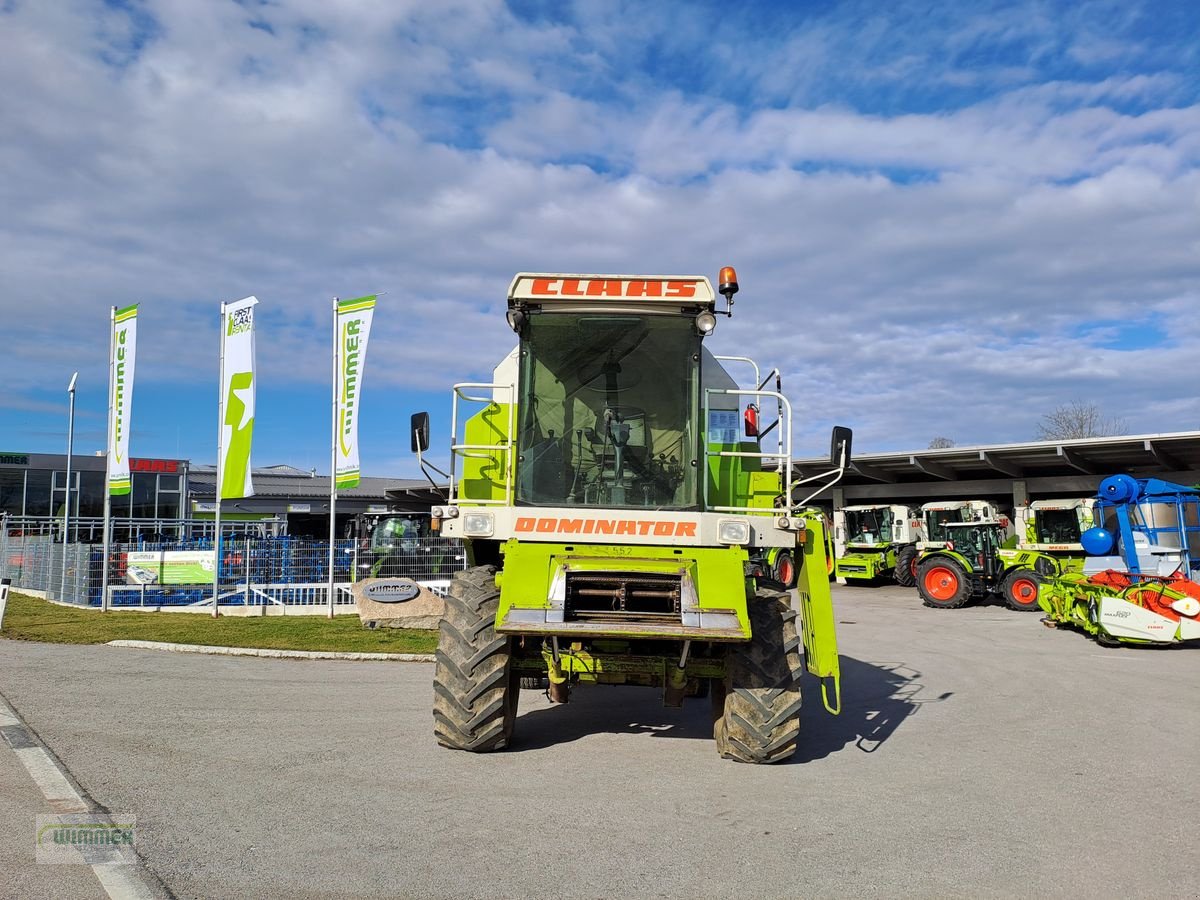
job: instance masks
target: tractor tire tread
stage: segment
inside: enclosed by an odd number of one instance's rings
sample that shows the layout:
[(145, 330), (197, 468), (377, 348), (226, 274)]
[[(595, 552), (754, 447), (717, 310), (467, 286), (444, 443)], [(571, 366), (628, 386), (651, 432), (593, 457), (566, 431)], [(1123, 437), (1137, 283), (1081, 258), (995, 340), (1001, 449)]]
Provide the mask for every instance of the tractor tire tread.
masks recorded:
[(495, 567), (481, 566), (456, 573), (446, 598), (446, 611), (440, 625), (434, 676), (434, 735), (441, 746), (475, 752), (487, 752), (502, 749), (511, 741), (519, 684), (511, 665), (511, 639), (496, 634), (494, 628), (500, 594), (495, 584)]
[(727, 672), (722, 691), (714, 691), (714, 699), (723, 694), (723, 703), (714, 710), (714, 736), (719, 754), (725, 758), (747, 763), (766, 764), (782, 762), (795, 754), (800, 727), (800, 642), (796, 628), (797, 616), (786, 593), (760, 587), (749, 607), (752, 638), (748, 644), (734, 646), (727, 652)]

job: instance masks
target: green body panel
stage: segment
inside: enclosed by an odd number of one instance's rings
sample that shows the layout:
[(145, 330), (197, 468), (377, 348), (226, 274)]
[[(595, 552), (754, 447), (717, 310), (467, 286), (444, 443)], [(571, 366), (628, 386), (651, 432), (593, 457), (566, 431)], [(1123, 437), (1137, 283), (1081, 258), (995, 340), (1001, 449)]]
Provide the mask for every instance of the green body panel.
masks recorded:
[(847, 552), (835, 561), (835, 575), (840, 578), (867, 580), (873, 579), (895, 568), (897, 552), (892, 545), (882, 545), (877, 549), (855, 549)]
[(798, 555), (799, 569), (797, 587), (799, 598), (806, 666), (810, 673), (819, 678), (832, 680), (834, 694), (831, 700), (826, 689), (826, 682), (821, 683), (824, 705), (833, 714), (840, 712), (840, 669), (836, 638), (836, 632), (826, 553), (827, 544), (823, 517), (818, 512), (802, 514), (807, 524), (803, 544)]
[(730, 610), (735, 612), (745, 639), (750, 638), (747, 604), (749, 597), (745, 574), (746, 550), (740, 546), (714, 548), (692, 547), (681, 548), (620, 545), (580, 545), (509, 540), (500, 546), (504, 556), (503, 572), (499, 578), (501, 593), (497, 622), (502, 621), (511, 608), (546, 609), (550, 607), (549, 597), (551, 581), (558, 565), (568, 561), (574, 570), (675, 573), (684, 567), (694, 583), (700, 608)]
[(754, 507), (769, 511), (774, 508), (774, 501), (781, 493), (780, 474), (774, 471), (761, 471), (761, 459), (753, 457), (722, 457), (715, 454), (721, 451), (759, 452), (761, 448), (756, 442), (742, 442), (731, 445), (710, 443), (708, 461), (708, 500), (711, 507)]
[[(499, 451), (476, 450), (463, 452), (463, 470), (459, 486), (459, 500), (464, 505), (470, 505), (470, 501), (502, 501), (505, 497), (505, 468), (509, 454)], [(472, 445), (495, 445), (508, 443), (509, 404), (491, 403), (466, 421), (464, 428), (464, 443)]]
[(1051, 579), (1038, 590), (1038, 604), (1052, 621), (1079, 628), (1091, 636), (1096, 636), (1100, 631), (1100, 627), (1094, 619), (1092, 614), (1093, 604), (1104, 596), (1114, 596), (1117, 592), (1110, 588), (1092, 584), (1087, 577), (1077, 573), (1065, 572), (1055, 578)]

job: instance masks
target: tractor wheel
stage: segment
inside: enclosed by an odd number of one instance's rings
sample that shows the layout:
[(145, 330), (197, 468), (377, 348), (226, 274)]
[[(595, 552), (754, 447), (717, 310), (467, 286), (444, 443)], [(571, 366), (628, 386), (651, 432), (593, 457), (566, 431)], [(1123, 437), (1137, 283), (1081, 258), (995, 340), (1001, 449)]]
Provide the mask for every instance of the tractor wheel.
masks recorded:
[(795, 587), (797, 579), (797, 568), (792, 553), (785, 550), (779, 553), (774, 561), (773, 572), (774, 580), (788, 589)]
[(519, 677), (512, 667), (510, 638), (496, 634), (494, 628), (499, 602), (499, 591), (495, 584), (495, 566), (481, 566), (455, 573), (446, 600), (446, 609), (440, 627), (434, 677), (434, 733), (439, 744), (452, 749), (485, 752), (502, 749), (510, 743), (519, 699)]
[(1043, 578), (1031, 569), (1017, 568), (1006, 575), (1001, 584), (1000, 591), (1006, 605), (1015, 610), (1026, 611), (1035, 611), (1040, 609), (1038, 602), (1038, 592)]
[(749, 606), (752, 640), (746, 644), (732, 646), (727, 652), (725, 683), (712, 693), (714, 704), (714, 736), (719, 754), (725, 758), (748, 763), (778, 763), (795, 754), (800, 726), (800, 642), (796, 628), (796, 613), (791, 607), (787, 593), (760, 587)]
[(916, 584), (917, 574), (917, 563), (918, 551), (914, 545), (905, 545), (898, 553), (896, 566), (894, 570), (894, 579), (897, 584), (906, 587), (911, 587)]
[(967, 574), (960, 563), (950, 558), (935, 556), (924, 560), (918, 565), (917, 582), (918, 591), (925, 605), (941, 609), (952, 609), (964, 606), (972, 596)]

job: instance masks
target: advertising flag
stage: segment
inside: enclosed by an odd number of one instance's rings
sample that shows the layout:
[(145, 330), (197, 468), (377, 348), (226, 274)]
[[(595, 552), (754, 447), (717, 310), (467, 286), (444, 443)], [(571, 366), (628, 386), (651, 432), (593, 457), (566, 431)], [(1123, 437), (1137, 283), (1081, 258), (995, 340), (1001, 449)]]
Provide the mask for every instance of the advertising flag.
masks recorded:
[(133, 305), (114, 311), (110, 366), (110, 381), (107, 476), (109, 496), (129, 495), (131, 483), (128, 452), (133, 384), (134, 380), (137, 313), (138, 305)]
[(337, 361), (337, 381), (334, 387), (336, 400), (335, 424), (336, 440), (335, 485), (337, 490), (356, 488), (360, 480), (360, 469), (358, 439), (358, 425), (362, 380), (367, 350), (367, 346), (377, 294), (360, 298), (338, 301), (336, 319)]
[(217, 491), (219, 499), (233, 499), (254, 496), (251, 475), (251, 449), (255, 410), (254, 308), (259, 301), (252, 296), (233, 303), (225, 304), (222, 328), (222, 379), (220, 399), (221, 452), (218, 467)]

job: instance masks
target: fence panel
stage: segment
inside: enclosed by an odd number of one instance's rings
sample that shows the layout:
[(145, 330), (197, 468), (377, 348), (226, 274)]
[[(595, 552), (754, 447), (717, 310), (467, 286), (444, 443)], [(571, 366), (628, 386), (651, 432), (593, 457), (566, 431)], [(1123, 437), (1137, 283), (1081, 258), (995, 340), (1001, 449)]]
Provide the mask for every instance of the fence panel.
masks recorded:
[[(220, 606), (277, 606), (327, 608), (329, 584), (329, 541), (289, 537), (265, 538), (242, 535), (223, 537), (217, 592)], [(210, 538), (111, 545), (107, 565), (111, 607), (210, 607), (213, 601), (213, 542)], [(0, 577), (10, 577), (14, 588), (43, 592), (50, 598), (80, 605), (100, 606), (104, 566), (102, 544), (73, 543), (64, 548), (51, 531), (27, 533), (27, 529), (0, 528)], [(333, 568), (336, 607), (353, 606), (352, 585), (367, 577), (409, 577), (443, 595), (454, 572), (466, 567), (465, 550), (460, 540), (437, 537), (423, 539), (408, 546), (375, 555), (355, 540), (336, 541)]]

